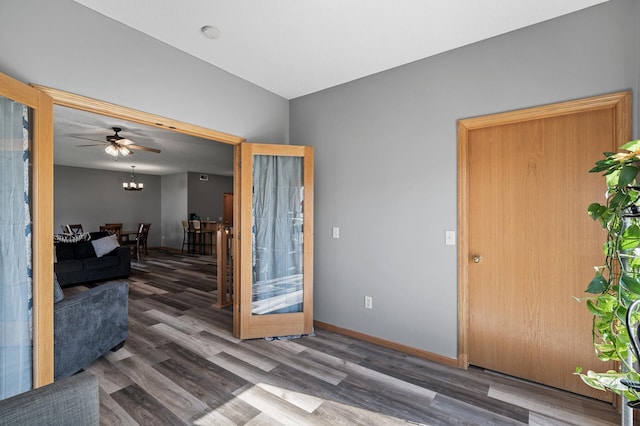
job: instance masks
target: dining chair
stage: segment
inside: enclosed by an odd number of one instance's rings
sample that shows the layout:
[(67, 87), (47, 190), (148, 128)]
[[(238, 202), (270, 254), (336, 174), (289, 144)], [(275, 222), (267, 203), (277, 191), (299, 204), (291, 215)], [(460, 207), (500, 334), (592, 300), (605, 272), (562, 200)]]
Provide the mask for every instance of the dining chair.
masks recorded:
[(152, 225), (149, 223), (140, 223), (138, 227), (138, 231), (136, 235), (135, 240), (131, 240), (123, 241), (124, 245), (135, 245), (135, 249), (136, 259), (139, 260), (140, 256), (141, 249), (144, 249), (145, 255), (148, 255), (147, 241), (150, 227)]
[(149, 231), (150, 231), (151, 223), (141, 223), (139, 228), (143, 230), (142, 231), (141, 235), (137, 238), (138, 242), (138, 250), (142, 247), (144, 248), (145, 254), (146, 255), (148, 255), (148, 248), (147, 244)]
[(136, 247), (136, 259), (140, 260), (140, 252), (143, 247), (146, 255), (148, 255), (147, 243), (147, 239), (149, 231), (151, 224), (149, 223), (140, 223), (136, 237), (135, 243)]
[(66, 230), (68, 234), (76, 235), (84, 233), (83, 228), (81, 224), (68, 224), (70, 225), (66, 225)]
[(111, 224), (101, 225), (98, 229), (102, 232), (106, 231), (116, 235), (118, 240), (118, 242), (121, 246), (123, 242), (121, 234), (122, 229), (122, 225), (121, 223), (119, 224)]

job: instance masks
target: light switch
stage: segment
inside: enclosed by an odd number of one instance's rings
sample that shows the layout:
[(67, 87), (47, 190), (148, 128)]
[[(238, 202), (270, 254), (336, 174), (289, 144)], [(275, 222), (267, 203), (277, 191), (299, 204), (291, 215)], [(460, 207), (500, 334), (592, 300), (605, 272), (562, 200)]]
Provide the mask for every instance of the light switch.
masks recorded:
[(448, 245), (454, 245), (456, 244), (456, 240), (455, 231), (449, 230), (445, 232), (445, 244)]
[(332, 232), (333, 238), (335, 239), (339, 238), (339, 227), (333, 227)]

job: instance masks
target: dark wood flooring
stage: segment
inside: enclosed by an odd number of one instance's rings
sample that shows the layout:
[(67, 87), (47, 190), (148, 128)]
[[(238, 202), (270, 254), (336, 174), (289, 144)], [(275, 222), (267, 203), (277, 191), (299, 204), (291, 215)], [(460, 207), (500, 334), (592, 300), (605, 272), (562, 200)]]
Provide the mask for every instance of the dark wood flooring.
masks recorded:
[[(210, 256), (186, 256), (163, 250), (150, 250), (149, 255), (132, 262), (133, 272), (130, 278), (129, 337), (123, 349), (109, 353), (88, 368), (100, 381), (101, 424), (106, 425), (328, 425), (384, 425), (407, 424), (450, 425), (528, 424), (533, 425), (620, 425), (620, 417), (610, 405), (479, 369), (459, 370), (317, 328), (315, 335), (292, 340), (260, 340), (240, 341), (232, 336), (232, 313), (230, 309), (215, 309), (215, 259)], [(73, 287), (65, 292), (83, 291), (83, 287)]]

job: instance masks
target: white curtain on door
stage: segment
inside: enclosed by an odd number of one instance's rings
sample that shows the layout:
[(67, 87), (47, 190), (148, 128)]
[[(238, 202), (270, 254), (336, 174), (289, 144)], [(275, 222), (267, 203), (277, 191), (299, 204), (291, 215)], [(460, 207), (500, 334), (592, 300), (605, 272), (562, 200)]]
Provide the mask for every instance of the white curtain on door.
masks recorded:
[(0, 400), (32, 389), (32, 276), (30, 190), (29, 148), (28, 120), (29, 112), (26, 106), (0, 96)]
[(303, 201), (304, 197), (303, 178), (303, 157), (258, 155), (254, 157), (253, 176), (253, 256), (254, 274), (252, 313), (257, 314), (267, 314), (293, 312), (302, 312), (303, 234)]

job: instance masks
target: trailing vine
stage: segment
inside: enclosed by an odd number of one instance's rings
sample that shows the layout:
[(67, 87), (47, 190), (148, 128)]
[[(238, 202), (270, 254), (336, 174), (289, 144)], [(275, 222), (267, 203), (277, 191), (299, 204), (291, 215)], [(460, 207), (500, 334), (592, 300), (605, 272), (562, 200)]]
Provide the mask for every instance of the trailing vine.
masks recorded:
[[(591, 218), (598, 221), (607, 234), (606, 240), (603, 246), (604, 264), (595, 268), (595, 275), (585, 291), (596, 296), (584, 298), (587, 307), (593, 316), (593, 343), (596, 354), (601, 361), (616, 361), (622, 367), (620, 371), (611, 370), (600, 373), (592, 371), (584, 373), (579, 366), (575, 371), (587, 385), (600, 390), (607, 390), (623, 395), (630, 401), (640, 400), (640, 394), (620, 381), (640, 382), (640, 375), (637, 371), (635, 354), (630, 349), (631, 340), (627, 330), (627, 314), (629, 306), (640, 297), (640, 184), (637, 180), (640, 169), (640, 139), (628, 143), (621, 147), (622, 152), (615, 153), (611, 152), (604, 153), (605, 158), (598, 161), (590, 172), (604, 174), (608, 190), (605, 204), (593, 203), (587, 209)], [(633, 323), (639, 319), (635, 314), (632, 318)]]

